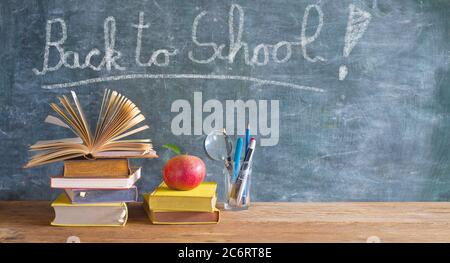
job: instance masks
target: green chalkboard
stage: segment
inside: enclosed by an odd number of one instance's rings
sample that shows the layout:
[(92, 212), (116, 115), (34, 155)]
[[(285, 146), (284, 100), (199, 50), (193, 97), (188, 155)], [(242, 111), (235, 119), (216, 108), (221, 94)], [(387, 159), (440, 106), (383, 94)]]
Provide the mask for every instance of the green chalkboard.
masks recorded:
[(450, 18), (450, 2), (445, 0), (425, 1), (364, 0), (354, 1), (174, 1), (137, 1), (101, 0), (59, 1), (3, 0), (0, 6), (0, 199), (52, 199), (59, 193), (49, 188), (49, 177), (61, 174), (61, 163), (30, 169), (22, 168), (30, 156), (27, 147), (38, 140), (72, 136), (68, 131), (43, 123), (50, 110), (49, 103), (57, 101), (55, 97), (75, 89), (91, 121), (95, 121), (104, 88), (120, 91), (139, 106), (151, 127), (140, 136), (151, 138), (161, 158), (155, 160), (143, 160), (134, 162), (143, 166), (143, 176), (138, 185), (143, 193), (150, 191), (161, 181), (161, 169), (172, 153), (160, 146), (169, 143), (179, 145), (184, 151), (202, 157), (207, 165), (207, 180), (222, 182), (223, 163), (208, 160), (201, 145), (206, 133), (224, 126), (230, 134), (241, 135), (248, 121), (258, 142), (254, 160), (252, 198), (261, 201), (419, 201), (448, 200), (450, 196)]

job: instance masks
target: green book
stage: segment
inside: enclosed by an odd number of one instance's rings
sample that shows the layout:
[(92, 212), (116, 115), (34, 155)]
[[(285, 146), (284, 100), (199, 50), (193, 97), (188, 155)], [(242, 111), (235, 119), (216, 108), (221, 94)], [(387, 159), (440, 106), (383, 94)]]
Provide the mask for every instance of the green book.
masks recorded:
[(187, 211), (210, 212), (214, 212), (217, 199), (216, 193), (217, 183), (213, 182), (204, 182), (194, 189), (185, 191), (175, 190), (168, 188), (166, 184), (163, 182), (150, 194), (148, 200), (150, 210), (157, 211), (161, 210), (166, 211)]

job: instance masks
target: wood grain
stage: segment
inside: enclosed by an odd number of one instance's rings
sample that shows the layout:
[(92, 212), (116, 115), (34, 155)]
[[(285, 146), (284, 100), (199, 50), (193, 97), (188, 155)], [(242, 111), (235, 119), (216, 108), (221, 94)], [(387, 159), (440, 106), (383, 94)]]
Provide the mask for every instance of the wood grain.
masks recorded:
[(302, 203), (254, 203), (250, 210), (237, 212), (223, 211), (221, 221), (218, 225), (151, 225), (140, 203), (129, 204), (129, 220), (127, 226), (118, 228), (108, 227), (53, 227), (48, 224), (54, 216), (48, 201), (2, 201), (0, 205), (0, 242), (65, 242), (68, 237), (74, 235), (79, 237), (82, 242), (366, 242), (368, 237), (375, 236), (383, 242), (450, 242), (450, 203)]

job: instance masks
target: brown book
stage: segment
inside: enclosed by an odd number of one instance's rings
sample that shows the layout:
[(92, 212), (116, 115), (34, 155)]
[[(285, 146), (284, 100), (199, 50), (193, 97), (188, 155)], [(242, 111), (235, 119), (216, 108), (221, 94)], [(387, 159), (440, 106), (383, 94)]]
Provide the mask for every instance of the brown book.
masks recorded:
[(128, 177), (130, 173), (129, 161), (125, 158), (121, 158), (117, 159), (98, 159), (92, 160), (84, 159), (80, 159), (64, 160), (64, 177)]
[(69, 129), (77, 136), (74, 138), (67, 138), (52, 140), (39, 141), (30, 147), (30, 151), (37, 152), (26, 165), (25, 168), (82, 157), (87, 159), (106, 158), (154, 158), (158, 157), (152, 147), (150, 139), (124, 139), (124, 138), (148, 129), (149, 125), (143, 125), (137, 128), (135, 127), (146, 119), (135, 104), (119, 93), (114, 91), (106, 90), (103, 99), (95, 131), (91, 130), (80, 103), (75, 92), (71, 91), (72, 99), (65, 96), (59, 97), (60, 105), (51, 102), (51, 107), (58, 115), (58, 117), (50, 116), (46, 118), (45, 122)]
[(183, 211), (179, 212), (175, 211), (156, 211), (150, 210), (148, 213), (150, 219), (153, 224), (217, 224), (219, 221), (219, 217), (220, 213), (219, 210), (212, 212), (189, 212)]
[(150, 194), (144, 194), (144, 200), (143, 205), (146, 212), (152, 224), (217, 224), (220, 220), (220, 210), (214, 208), (214, 212), (189, 211), (178, 211), (156, 210), (150, 209), (149, 200)]

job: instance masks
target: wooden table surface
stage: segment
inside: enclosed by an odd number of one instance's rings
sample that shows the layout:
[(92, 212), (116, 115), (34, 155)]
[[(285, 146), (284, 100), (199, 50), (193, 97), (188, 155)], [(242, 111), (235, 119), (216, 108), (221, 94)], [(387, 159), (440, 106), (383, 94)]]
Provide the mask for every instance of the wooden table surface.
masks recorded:
[(53, 227), (48, 224), (53, 218), (53, 212), (48, 201), (1, 201), (0, 206), (0, 242), (65, 242), (69, 236), (77, 236), (84, 242), (367, 242), (367, 240), (386, 242), (450, 242), (450, 203), (301, 203), (253, 203), (250, 210), (236, 212), (222, 211), (220, 224), (214, 225), (151, 225), (140, 203), (129, 204), (129, 219), (126, 227)]

